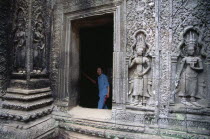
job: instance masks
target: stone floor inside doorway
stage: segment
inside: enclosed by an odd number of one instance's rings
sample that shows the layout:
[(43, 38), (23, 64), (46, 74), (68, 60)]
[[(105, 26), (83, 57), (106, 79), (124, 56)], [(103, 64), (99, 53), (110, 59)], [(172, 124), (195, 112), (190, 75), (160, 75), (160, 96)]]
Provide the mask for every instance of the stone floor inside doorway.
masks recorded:
[(103, 109), (97, 109), (89, 108), (85, 108), (78, 106), (76, 107), (75, 107), (69, 110), (68, 112), (71, 116), (72, 118), (79, 119), (87, 119), (91, 120), (104, 121), (111, 120), (111, 115), (112, 111), (111, 110)]

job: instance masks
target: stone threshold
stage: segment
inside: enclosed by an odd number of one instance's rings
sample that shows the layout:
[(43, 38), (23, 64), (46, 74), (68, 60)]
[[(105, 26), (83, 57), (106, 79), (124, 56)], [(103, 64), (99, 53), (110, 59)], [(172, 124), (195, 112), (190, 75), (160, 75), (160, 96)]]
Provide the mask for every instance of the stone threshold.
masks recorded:
[[(59, 130), (65, 131), (66, 134), (76, 133), (78, 136), (83, 135), (91, 136), (101, 138), (120, 138), (137, 139), (141, 138), (142, 139), (147, 139), (156, 138), (154, 139), (163, 138), (171, 139), (176, 138), (184, 138), (199, 137), (208, 138), (209, 136), (197, 134), (195, 133), (189, 133), (184, 131), (180, 131), (172, 129), (169, 129), (167, 124), (165, 128), (155, 125), (140, 124), (130, 123), (129, 122), (125, 123), (119, 121), (111, 118), (112, 114), (112, 110), (104, 110), (90, 109), (78, 107), (75, 107), (71, 109), (70, 110), (61, 112), (62, 111), (55, 111), (52, 113), (53, 117), (58, 123)], [(96, 114), (99, 115), (103, 115), (108, 112), (110, 117), (106, 118), (103, 117), (107, 117), (106, 116), (99, 118), (93, 118), (95, 117), (94, 113), (89, 112), (93, 112), (97, 113), (101, 112), (101, 114)]]

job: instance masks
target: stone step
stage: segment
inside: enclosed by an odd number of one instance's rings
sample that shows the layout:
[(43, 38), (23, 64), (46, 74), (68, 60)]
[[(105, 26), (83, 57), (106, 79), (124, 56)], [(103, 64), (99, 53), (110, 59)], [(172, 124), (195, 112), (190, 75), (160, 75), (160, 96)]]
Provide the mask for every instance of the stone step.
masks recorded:
[(7, 100), (2, 103), (2, 107), (5, 109), (9, 109), (18, 110), (27, 111), (36, 109), (46, 106), (51, 105), (53, 102), (53, 98), (45, 98), (47, 99), (36, 100), (38, 101), (26, 102), (28, 103), (24, 102), (16, 101), (11, 101)]
[(30, 89), (32, 90), (28, 89), (14, 88), (8, 88), (7, 91), (8, 93), (21, 94), (29, 95), (32, 94), (37, 94), (45, 92), (47, 92), (51, 91), (50, 87), (46, 87), (48, 88), (34, 89)]
[(30, 79), (29, 81), (18, 79), (12, 79), (10, 82), (9, 87), (14, 88), (30, 89), (36, 89), (45, 88), (50, 86), (50, 82), (49, 79), (43, 78), (39, 78), (41, 79)]
[(10, 110), (6, 109), (2, 109), (2, 111), (0, 113), (0, 119), (6, 119), (19, 121), (26, 122), (31, 121), (36, 119), (50, 114), (53, 110), (53, 107), (55, 106), (48, 106), (38, 109), (34, 110), (27, 112), (29, 111)]
[(5, 95), (2, 97), (6, 100), (11, 100), (26, 101), (33, 101), (35, 100), (44, 98), (52, 96), (51, 90), (50, 92), (43, 92), (39, 94), (24, 95), (22, 94), (15, 94), (7, 92), (6, 95)]
[[(59, 127), (67, 132), (68, 131), (70, 131), (69, 135), (71, 132), (75, 132), (81, 134), (82, 135), (86, 135), (95, 137), (104, 138), (121, 138), (138, 139), (149, 139), (153, 138), (158, 139), (162, 139), (162, 137), (156, 135), (152, 135), (141, 133), (126, 132), (122, 131), (118, 131), (111, 129), (103, 129), (99, 128), (91, 127), (87, 125), (86, 126), (82, 125), (79, 125), (71, 123), (66, 123), (60, 122)], [(77, 134), (78, 138), (80, 136)]]
[(61, 135), (56, 138), (72, 139), (104, 139), (100, 137), (96, 137), (88, 135), (78, 133), (69, 131), (67, 133), (65, 130), (61, 130), (59, 131)]

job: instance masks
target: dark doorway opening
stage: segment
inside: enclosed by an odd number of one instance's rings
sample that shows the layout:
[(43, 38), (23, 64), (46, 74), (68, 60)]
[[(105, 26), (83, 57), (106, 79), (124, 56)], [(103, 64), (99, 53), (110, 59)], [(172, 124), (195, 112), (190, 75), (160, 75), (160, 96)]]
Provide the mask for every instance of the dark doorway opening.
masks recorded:
[[(96, 70), (98, 66), (102, 67), (104, 72), (108, 77), (110, 85), (110, 93), (112, 94), (112, 83), (113, 51), (113, 14), (105, 14), (107, 15), (98, 16), (85, 19), (83, 19), (82, 23), (84, 24), (79, 29), (80, 51), (80, 72), (81, 70), (80, 86), (79, 105), (83, 107), (90, 108), (97, 108), (99, 98), (98, 95), (99, 91), (98, 90), (97, 84), (94, 84), (84, 76), (83, 77), (83, 73), (84, 73), (88, 75), (93, 79), (97, 81), (97, 77)], [(107, 104), (108, 108), (111, 109), (112, 100), (112, 96), (113, 95), (111, 95), (106, 104)]]

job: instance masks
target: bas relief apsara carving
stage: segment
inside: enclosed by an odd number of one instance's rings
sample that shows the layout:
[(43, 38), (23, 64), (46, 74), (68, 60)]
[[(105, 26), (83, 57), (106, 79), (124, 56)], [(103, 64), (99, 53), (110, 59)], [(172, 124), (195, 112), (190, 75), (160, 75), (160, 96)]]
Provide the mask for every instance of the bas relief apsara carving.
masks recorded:
[(46, 67), (45, 62), (45, 50), (46, 46), (45, 41), (45, 37), (44, 22), (43, 18), (40, 13), (39, 15), (38, 13), (37, 20), (35, 23), (35, 28), (33, 42), (33, 72), (35, 73), (39, 73), (44, 72), (46, 71), (43, 71), (45, 68)]
[(126, 48), (127, 53), (128, 75), (129, 80), (128, 85), (127, 103), (132, 106), (154, 106), (155, 98), (153, 90), (155, 82), (152, 81), (153, 73), (153, 69), (151, 68), (155, 65), (152, 62), (152, 57), (150, 56), (155, 56), (154, 51), (155, 27), (155, 4), (153, 0), (143, 1), (145, 0), (134, 1), (136, 0), (127, 0), (126, 6), (127, 10), (127, 15), (126, 20), (127, 24), (126, 28), (127, 30), (127, 50)]
[(24, 17), (24, 10), (21, 8), (19, 8), (17, 13), (17, 17), (16, 24), (17, 25), (15, 33), (14, 41), (15, 53), (14, 64), (15, 70), (19, 73), (25, 73), (26, 71), (25, 67), (26, 55), (26, 36), (25, 27), (26, 21)]
[(179, 70), (177, 71), (177, 75), (175, 84), (176, 90), (176, 95), (180, 100), (179, 102), (184, 105), (190, 107), (204, 107), (204, 104), (201, 102), (208, 96), (204, 96), (206, 95), (206, 86), (205, 77), (201, 75), (204, 73), (204, 47), (201, 41), (201, 35), (202, 35), (197, 28), (190, 27), (186, 29), (185, 30), (183, 34), (183, 39), (180, 45), (179, 44), (180, 54), (179, 59), (180, 59), (178, 63), (179, 65)]
[(50, 45), (51, 35), (50, 30), (51, 32), (51, 21), (52, 17), (51, 16), (51, 12), (52, 12), (50, 7), (53, 2), (40, 0), (34, 0), (32, 3), (32, 17), (33, 15), (34, 19), (31, 24), (33, 30), (32, 34), (33, 38), (32, 43), (32, 55), (33, 61), (31, 67), (31, 72), (34, 74), (45, 74), (49, 73), (49, 56), (50, 52), (49, 51), (51, 46)]
[(128, 63), (129, 71), (131, 72), (130, 75), (130, 79), (129, 84), (130, 82), (130, 87), (128, 95), (131, 106), (132, 105), (146, 106), (149, 98), (152, 96), (151, 89), (152, 91), (152, 81), (150, 76), (151, 66), (151, 59), (149, 55), (149, 46), (146, 41), (146, 35), (145, 31), (139, 30), (134, 34), (135, 40), (134, 44), (132, 46), (132, 50), (133, 54), (130, 57)]

